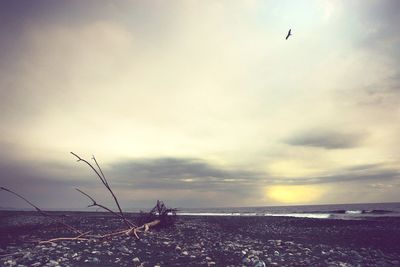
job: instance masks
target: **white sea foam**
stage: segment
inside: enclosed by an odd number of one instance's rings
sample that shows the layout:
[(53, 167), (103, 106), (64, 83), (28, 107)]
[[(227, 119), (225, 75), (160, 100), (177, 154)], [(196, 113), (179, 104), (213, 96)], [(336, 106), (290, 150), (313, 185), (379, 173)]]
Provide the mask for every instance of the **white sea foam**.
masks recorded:
[(279, 214), (275, 214), (270, 213), (266, 214), (263, 215), (267, 216), (279, 216), (288, 217), (305, 218), (310, 218), (325, 219), (330, 218), (331, 214), (327, 213), (293, 213)]
[(186, 216), (247, 216), (280, 216), (287, 217), (308, 218), (312, 218), (325, 219), (330, 217), (330, 214), (320, 213), (287, 213), (283, 214), (275, 213), (267, 213), (263, 214), (253, 213), (228, 213), (206, 212), (178, 212), (177, 215)]
[(349, 214), (362, 214), (362, 210), (346, 210), (346, 212), (344, 213)]
[(184, 216), (242, 216), (242, 214), (238, 213), (222, 213), (204, 212), (197, 212), (199, 213), (191, 212), (178, 212), (177, 215)]

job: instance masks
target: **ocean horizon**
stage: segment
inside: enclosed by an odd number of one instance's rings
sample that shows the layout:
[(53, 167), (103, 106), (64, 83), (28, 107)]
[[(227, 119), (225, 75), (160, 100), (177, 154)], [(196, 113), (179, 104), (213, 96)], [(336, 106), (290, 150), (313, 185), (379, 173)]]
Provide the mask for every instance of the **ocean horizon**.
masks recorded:
[[(389, 202), (385, 203), (363, 203), (341, 204), (307, 205), (275, 206), (233, 207), (217, 207), (195, 208), (178, 208), (177, 215), (184, 216), (279, 216), (305, 218), (330, 219), (358, 219), (376, 217), (400, 217), (400, 202)], [(87, 209), (50, 209), (47, 211), (72, 212), (106, 212), (99, 209)], [(148, 210), (145, 208), (129, 208), (123, 210), (128, 213), (135, 213)], [(23, 209), (0, 207), (0, 210), (27, 211), (35, 211), (32, 209)]]

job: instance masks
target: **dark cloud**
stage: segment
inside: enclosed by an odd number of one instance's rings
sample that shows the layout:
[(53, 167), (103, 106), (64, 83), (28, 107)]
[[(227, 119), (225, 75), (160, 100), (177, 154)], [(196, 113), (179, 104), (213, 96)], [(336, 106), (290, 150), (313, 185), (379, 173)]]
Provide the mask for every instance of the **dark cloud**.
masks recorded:
[(130, 186), (136, 188), (142, 188), (189, 189), (203, 191), (201, 190), (230, 191), (241, 191), (242, 187), (251, 185), (257, 182), (261, 175), (260, 173), (243, 170), (232, 170), (214, 166), (202, 160), (189, 158), (156, 158), (158, 159), (138, 160), (126, 161), (113, 164), (107, 171), (114, 180), (115, 184)]
[[(121, 161), (107, 166), (103, 166), (103, 170), (114, 192), (118, 193), (127, 189), (133, 192), (165, 192), (158, 196), (175, 206), (212, 206), (219, 202), (224, 204), (246, 198), (257, 193), (257, 188), (261, 175), (256, 172), (241, 170), (231, 170), (215, 166), (199, 159), (185, 158), (158, 158), (143, 160)], [(76, 193), (74, 188), (79, 188), (94, 193), (94, 197), (104, 204), (113, 205), (112, 200), (107, 198), (104, 194), (104, 189), (93, 172), (87, 166), (80, 164), (72, 165), (48, 162), (37, 162), (22, 160), (16, 158), (10, 159), (0, 153), (0, 185), (15, 190), (40, 206), (48, 205), (65, 208), (69, 207), (84, 208), (87, 202), (85, 198)], [(26, 208), (27, 204), (5, 192), (0, 192), (0, 198), (1, 206)], [(121, 203), (126, 203), (125, 207), (145, 207), (152, 204), (155, 199), (141, 199), (135, 200), (134, 204), (121, 197)], [(214, 195), (214, 199), (202, 199), (203, 194), (209, 194)], [(193, 195), (178, 195), (182, 191), (192, 191)], [(167, 192), (175, 192), (176, 195), (172, 196)], [(221, 199), (223, 194), (225, 198)]]
[(291, 184), (295, 185), (333, 183), (341, 182), (386, 181), (400, 178), (400, 171), (389, 168), (381, 164), (366, 164), (353, 166), (337, 170), (331, 175), (312, 177), (298, 177), (294, 178), (276, 177), (271, 176), (266, 173), (262, 173), (243, 170), (231, 170), (218, 167), (197, 159), (158, 158), (160, 159), (137, 160), (127, 161), (113, 164), (107, 171), (112, 178), (112, 182), (117, 186), (125, 186), (140, 189), (190, 189), (196, 191), (226, 191), (235, 192), (241, 195), (252, 192), (261, 185), (276, 184)]
[(287, 144), (294, 146), (299, 146), (318, 147), (328, 149), (345, 149), (357, 147), (365, 136), (358, 134), (351, 134), (338, 132), (334, 131), (324, 130), (314, 130), (312, 131), (304, 132), (290, 138), (284, 141)]
[[(28, 162), (22, 161), (20, 162), (2, 162), (0, 165), (0, 186), (8, 188), (15, 191), (24, 196), (34, 203), (42, 207), (80, 208), (84, 207), (83, 202), (78, 199), (74, 189), (76, 187), (82, 188), (92, 186), (88, 179), (77, 179), (68, 175), (68, 172), (58, 173), (53, 173), (46, 170), (52, 166), (32, 164)], [(30, 208), (30, 206), (21, 200), (6, 192), (0, 190), (0, 207), (9, 207)]]
[[(74, 191), (74, 187), (87, 188), (96, 186), (96, 181), (84, 172), (75, 171), (78, 169), (71, 169), (71, 166), (57, 162), (38, 160), (28, 160), (23, 157), (19, 147), (8, 143), (4, 143), (0, 142), (0, 186), (8, 188), (17, 192), (23, 195), (33, 202), (40, 206), (45, 207), (54, 206), (52, 207), (75, 208), (82, 208), (82, 204)], [(21, 200), (10, 194), (4, 191), (0, 191), (0, 207), (10, 207), (29, 208), (29, 206)]]

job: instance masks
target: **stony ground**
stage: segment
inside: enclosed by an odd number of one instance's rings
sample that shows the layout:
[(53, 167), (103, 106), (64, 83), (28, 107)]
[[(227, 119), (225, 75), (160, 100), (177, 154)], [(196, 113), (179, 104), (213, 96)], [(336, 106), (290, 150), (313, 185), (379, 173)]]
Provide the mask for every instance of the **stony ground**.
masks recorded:
[[(387, 218), (351, 221), (270, 217), (180, 217), (173, 227), (151, 231), (137, 240), (127, 236), (114, 237), (105, 241), (68, 241), (39, 245), (37, 241), (72, 235), (65, 229), (32, 212), (0, 212), (0, 266), (7, 266), (255, 266), (259, 267), (266, 266), (400, 266), (400, 218)], [(80, 229), (102, 233), (119, 229), (123, 227), (120, 221), (102, 213), (69, 213), (67, 221)]]

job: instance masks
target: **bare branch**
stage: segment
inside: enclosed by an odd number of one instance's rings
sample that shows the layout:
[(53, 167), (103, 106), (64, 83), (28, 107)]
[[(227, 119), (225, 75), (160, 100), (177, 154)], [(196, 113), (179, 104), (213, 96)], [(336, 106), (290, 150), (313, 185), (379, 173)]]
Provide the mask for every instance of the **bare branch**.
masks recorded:
[(126, 219), (126, 218), (115, 212), (103, 205), (99, 204), (88, 194), (77, 188), (75, 188), (76, 190), (90, 199), (93, 203), (87, 207), (96, 206), (103, 209), (108, 211), (114, 215), (121, 219), (126, 223), (127, 223), (129, 227), (133, 227), (137, 226), (135, 225)]
[[(89, 240), (100, 239), (121, 235), (133, 236), (139, 239), (138, 233), (147, 232), (149, 229), (158, 225), (161, 226), (169, 225), (173, 221), (176, 214), (176, 209), (168, 209), (163, 202), (158, 200), (156, 205), (147, 215), (140, 217), (141, 221), (138, 226), (129, 221), (125, 216), (120, 206), (117, 198), (108, 183), (107, 179), (102, 170), (95, 157), (92, 157), (98, 170), (89, 162), (72, 152), (70, 153), (80, 161), (82, 161), (88, 165), (95, 173), (113, 197), (120, 213), (118, 213), (103, 205), (96, 202), (94, 198), (80, 189), (76, 188), (78, 192), (89, 198), (92, 202), (88, 207), (96, 206), (109, 212), (122, 220), (129, 227), (126, 229), (101, 235), (89, 235), (91, 231), (83, 232), (66, 223), (52, 214), (45, 212), (21, 195), (9, 189), (2, 187), (0, 189), (8, 192), (23, 200), (31, 206), (43, 216), (49, 217), (52, 220), (63, 225), (74, 232), (78, 233), (78, 235), (74, 237), (60, 237), (51, 239), (44, 241), (39, 241), (40, 244), (44, 244), (49, 243), (54, 244), (58, 241), (73, 240), (85, 241)], [(168, 215), (173, 215), (172, 217)]]
[(49, 218), (55, 222), (59, 223), (63, 225), (72, 231), (76, 232), (77, 233), (82, 234), (82, 232), (74, 227), (64, 222), (57, 218), (54, 218), (54, 216), (46, 212), (42, 211), (39, 207), (35, 205), (31, 202), (21, 195), (11, 190), (4, 187), (0, 187), (0, 189), (8, 192), (14, 195), (23, 200), (31, 206), (35, 208), (35, 210), (41, 214), (41, 215)]
[(127, 226), (131, 226), (131, 225), (125, 217), (123, 213), (117, 198), (109, 185), (96, 160), (94, 156), (93, 157), (94, 160), (96, 164), (99, 168), (100, 172), (103, 174), (104, 178), (100, 175), (98, 171), (87, 161), (83, 159), (76, 154), (72, 152), (69, 152), (73, 155), (78, 158), (78, 162), (81, 161), (85, 162), (97, 175), (100, 179), (104, 185), (108, 190), (111, 194), (117, 206), (120, 213), (121, 217), (123, 217), (125, 222), (127, 225)]

